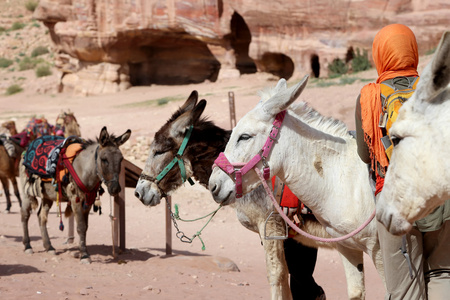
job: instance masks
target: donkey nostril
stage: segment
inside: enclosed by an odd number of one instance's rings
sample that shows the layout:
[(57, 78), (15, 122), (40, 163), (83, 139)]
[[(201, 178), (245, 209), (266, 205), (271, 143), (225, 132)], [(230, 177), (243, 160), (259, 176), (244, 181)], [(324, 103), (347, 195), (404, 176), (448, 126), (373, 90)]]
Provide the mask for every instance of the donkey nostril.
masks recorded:
[(139, 192), (135, 191), (135, 194), (134, 194), (136, 198), (141, 199), (141, 196)]
[(210, 188), (211, 193), (213, 193), (214, 194), (217, 189), (217, 185), (215, 185), (211, 187)]

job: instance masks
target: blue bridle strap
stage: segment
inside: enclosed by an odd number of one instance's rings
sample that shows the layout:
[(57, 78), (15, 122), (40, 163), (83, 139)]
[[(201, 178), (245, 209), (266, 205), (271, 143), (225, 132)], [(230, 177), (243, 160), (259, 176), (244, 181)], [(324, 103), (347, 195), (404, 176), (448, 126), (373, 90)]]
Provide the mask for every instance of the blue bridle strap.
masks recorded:
[(193, 125), (191, 125), (187, 132), (181, 145), (176, 155), (172, 161), (166, 166), (156, 178), (157, 183), (158, 182), (164, 178), (167, 174), (174, 166), (177, 162), (178, 163), (180, 170), (181, 176), (183, 183), (187, 180), (191, 185), (194, 185), (194, 182), (190, 177), (186, 178), (186, 171), (184, 163), (182, 156), (189, 140), (192, 132), (193, 130)]

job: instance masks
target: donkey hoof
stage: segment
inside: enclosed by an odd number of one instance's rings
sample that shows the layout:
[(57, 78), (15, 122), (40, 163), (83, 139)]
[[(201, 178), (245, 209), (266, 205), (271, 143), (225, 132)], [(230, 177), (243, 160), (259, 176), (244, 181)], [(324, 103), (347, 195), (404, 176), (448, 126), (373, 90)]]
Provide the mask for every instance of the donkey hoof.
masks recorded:
[(23, 251), (27, 254), (33, 254), (34, 252), (32, 248), (28, 248)]
[(46, 252), (51, 255), (56, 255), (56, 250), (55, 249), (51, 249)]
[(10, 212), (10, 210), (8, 209), (2, 212), (5, 214), (9, 214)]
[(91, 262), (91, 261), (90, 257), (84, 257), (80, 259), (80, 263), (83, 264), (90, 264)]

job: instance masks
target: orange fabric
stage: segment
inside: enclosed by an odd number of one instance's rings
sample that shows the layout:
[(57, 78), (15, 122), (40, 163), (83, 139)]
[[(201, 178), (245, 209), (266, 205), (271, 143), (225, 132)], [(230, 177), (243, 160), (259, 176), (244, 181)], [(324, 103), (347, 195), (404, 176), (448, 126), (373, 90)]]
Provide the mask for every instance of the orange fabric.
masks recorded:
[[(289, 186), (285, 185), (282, 198), (281, 201), (280, 206), (284, 207), (288, 207), (295, 208), (299, 206), (299, 200), (291, 191), (288, 187)], [(276, 176), (272, 177), (272, 186), (276, 185), (275, 184), (275, 177)]]
[[(65, 153), (70, 162), (72, 163), (75, 157), (82, 149), (82, 144), (76, 143), (74, 143), (67, 146)], [(63, 181), (62, 180), (64, 176), (67, 172), (67, 170), (68, 169), (64, 168), (59, 172), (59, 180)]]
[(383, 146), (381, 142), (382, 132), (378, 126), (380, 117), (382, 110), (381, 106), (380, 83), (386, 80), (401, 76), (418, 76), (417, 68), (418, 62), (418, 46), (414, 34), (407, 26), (399, 24), (393, 24), (385, 27), (378, 32), (373, 41), (372, 53), (374, 62), (378, 73), (378, 77), (376, 83), (371, 83), (366, 85), (362, 88), (360, 100), (361, 108), (362, 128), (365, 134), (365, 140), (369, 148), (372, 164), (372, 169), (376, 171), (375, 161), (378, 161), (382, 167), (387, 167), (389, 163)]

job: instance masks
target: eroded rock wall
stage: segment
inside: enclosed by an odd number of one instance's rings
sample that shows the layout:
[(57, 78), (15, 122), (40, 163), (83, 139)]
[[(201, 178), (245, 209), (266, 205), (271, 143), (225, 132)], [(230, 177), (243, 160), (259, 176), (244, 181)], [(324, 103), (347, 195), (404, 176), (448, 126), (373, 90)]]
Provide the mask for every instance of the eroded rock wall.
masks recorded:
[[(416, 34), (421, 52), (434, 48), (444, 30), (449, 28), (450, 3), (446, 0), (295, 0), (276, 1), (238, 0), (41, 0), (34, 16), (47, 26), (60, 55), (58, 62), (63, 74), (61, 89), (82, 90), (84, 94), (113, 92), (125, 89), (132, 85), (195, 83), (260, 71), (287, 78), (311, 73), (312, 57), (320, 67), (320, 76), (326, 75), (328, 64), (336, 57), (344, 58), (348, 47), (370, 49), (373, 37), (380, 28), (391, 23), (402, 23), (411, 27)], [(104, 83), (98, 85), (89, 82), (97, 80)]]

